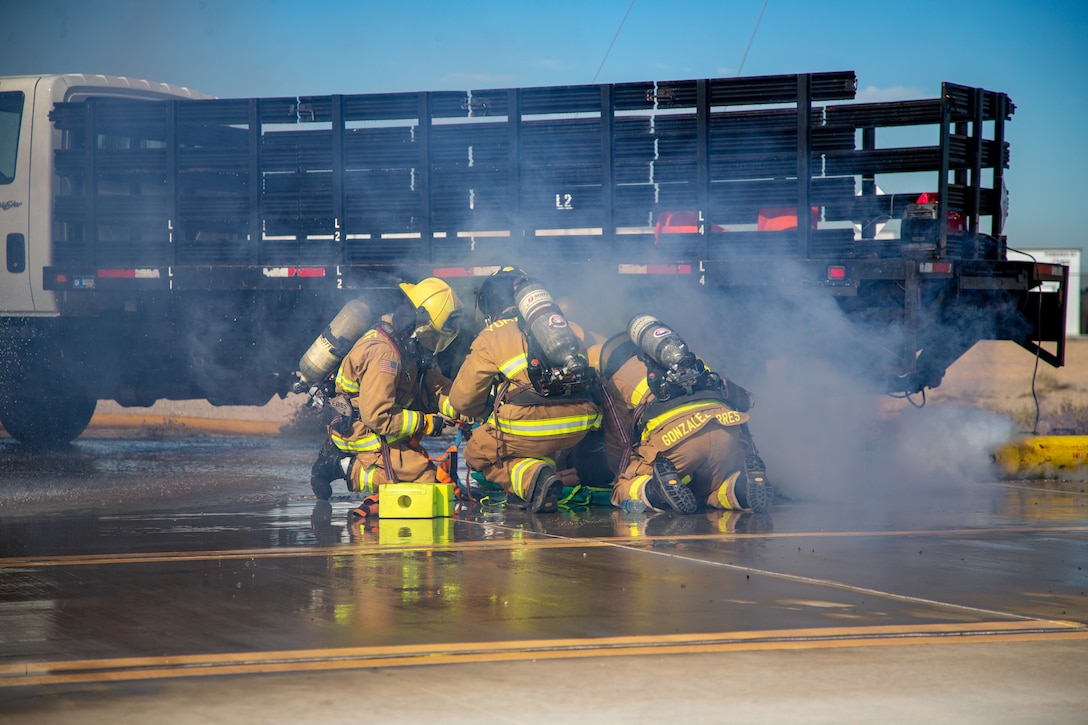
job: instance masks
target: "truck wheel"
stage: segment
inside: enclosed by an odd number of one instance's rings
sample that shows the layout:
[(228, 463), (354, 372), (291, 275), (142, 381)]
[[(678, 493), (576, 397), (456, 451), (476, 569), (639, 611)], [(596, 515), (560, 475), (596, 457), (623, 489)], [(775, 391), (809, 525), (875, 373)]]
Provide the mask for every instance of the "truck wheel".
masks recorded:
[(26, 397), (17, 395), (0, 395), (0, 422), (11, 437), (28, 446), (43, 448), (58, 447), (68, 444), (79, 436), (86, 428), (96, 408), (97, 400), (78, 397)]

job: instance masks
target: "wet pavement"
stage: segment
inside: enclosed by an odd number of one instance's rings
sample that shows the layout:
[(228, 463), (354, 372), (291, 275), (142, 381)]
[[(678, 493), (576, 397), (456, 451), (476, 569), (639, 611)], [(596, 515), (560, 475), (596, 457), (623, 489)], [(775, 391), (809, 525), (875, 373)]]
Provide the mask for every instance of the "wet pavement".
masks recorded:
[(831, 497), (795, 493), (765, 513), (629, 514), (606, 508), (570, 508), (542, 517), (477, 503), (448, 518), (353, 520), (348, 513), (358, 503), (342, 487), (330, 503), (313, 500), (306, 481), (315, 441), (198, 437), (178, 440), (88, 440), (48, 455), (0, 440), (0, 712), (27, 722), (60, 722), (78, 712), (139, 723), (157, 709), (176, 722), (324, 721), (398, 715), (402, 720), (549, 721), (576, 713), (582, 721), (660, 721), (678, 697), (693, 722), (744, 714), (779, 721), (891, 721), (942, 720), (1078, 722), (1088, 704), (1088, 485), (1083, 481), (965, 481), (938, 489)]

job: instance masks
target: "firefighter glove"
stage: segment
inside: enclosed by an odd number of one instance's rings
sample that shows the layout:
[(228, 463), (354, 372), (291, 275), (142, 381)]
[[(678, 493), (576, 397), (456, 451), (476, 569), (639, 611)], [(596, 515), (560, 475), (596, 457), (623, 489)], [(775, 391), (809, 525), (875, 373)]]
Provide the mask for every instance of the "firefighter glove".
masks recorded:
[(423, 426), (421, 431), (424, 435), (433, 436), (437, 436), (441, 435), (445, 426), (447, 421), (442, 416), (435, 414), (425, 414), (423, 418)]

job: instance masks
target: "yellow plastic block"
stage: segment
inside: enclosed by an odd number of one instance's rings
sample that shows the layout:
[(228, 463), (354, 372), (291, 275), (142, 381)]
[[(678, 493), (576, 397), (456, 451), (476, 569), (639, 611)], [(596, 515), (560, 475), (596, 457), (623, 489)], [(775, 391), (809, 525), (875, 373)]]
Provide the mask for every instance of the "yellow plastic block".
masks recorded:
[(1038, 478), (1055, 478), (1073, 469), (1082, 469), (1088, 466), (1088, 436), (1031, 436), (1012, 441), (995, 452), (994, 459), (1007, 477)]
[(419, 483), (392, 483), (381, 486), (379, 492), (379, 518), (424, 519), (439, 517), (448, 517), (452, 514), (453, 500), (453, 484)]
[(427, 546), (437, 544), (450, 543), (453, 539), (453, 521), (448, 518), (414, 519), (383, 519), (379, 516), (378, 523), (379, 544), (386, 546), (406, 545), (411, 546), (420, 545)]

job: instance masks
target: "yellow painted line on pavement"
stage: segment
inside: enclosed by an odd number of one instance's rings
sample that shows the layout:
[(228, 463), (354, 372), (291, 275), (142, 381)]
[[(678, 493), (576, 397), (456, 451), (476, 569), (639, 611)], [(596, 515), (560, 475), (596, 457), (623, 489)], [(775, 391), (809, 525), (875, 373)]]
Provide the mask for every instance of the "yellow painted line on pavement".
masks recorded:
[[(57, 566), (78, 566), (129, 563), (153, 563), (255, 559), (297, 558), (318, 556), (335, 557), (393, 554), (399, 555), (411, 551), (431, 553), (477, 549), (510, 550), (514, 549), (605, 548), (622, 549), (685, 561), (694, 565), (709, 566), (813, 586), (830, 588), (897, 601), (968, 612), (980, 617), (998, 617), (1031, 622), (1042, 621), (1038, 617), (862, 587), (833, 579), (819, 578), (691, 556), (683, 551), (632, 545), (649, 543), (645, 538), (597, 540), (547, 537), (515, 541), (487, 541), (405, 546), (399, 545), (353, 548), (344, 546), (291, 549), (261, 549), (203, 552), (173, 552), (149, 554), (129, 554), (0, 559), (0, 569)], [(1088, 527), (1035, 527), (1035, 530), (1049, 532), (1088, 531)], [(686, 537), (697, 540), (719, 540), (733, 535)], [(895, 533), (912, 535), (925, 532), (873, 532), (882, 534)], [(960, 533), (977, 533), (979, 529), (963, 529)], [(660, 537), (661, 540), (674, 541), (679, 537)], [(1003, 533), (1007, 529), (995, 529)]]
[(345, 557), (369, 555), (398, 554), (415, 551), (427, 552), (460, 551), (487, 549), (506, 550), (524, 548), (538, 549), (561, 548), (596, 548), (613, 546), (606, 540), (532, 539), (517, 541), (487, 541), (401, 545), (397, 544), (365, 546), (342, 545), (318, 547), (276, 548), (208, 551), (100, 554), (40, 557), (16, 557), (0, 559), (0, 569), (16, 568), (174, 562), (321, 557)]
[(238, 675), (325, 670), (615, 656), (711, 653), (738, 651), (772, 651), (829, 648), (961, 643), (1088, 640), (1088, 627), (1075, 623), (1047, 620), (1026, 622), (982, 622), (966, 624), (885, 625), (868, 627), (818, 628), (740, 632), (630, 636), (623, 637), (382, 646), (103, 659), (42, 661), (0, 665), (0, 688), (96, 682), (115, 682), (184, 677)]
[(657, 536), (621, 536), (605, 538), (563, 538), (531, 533), (524, 539), (398, 544), (349, 545), (341, 544), (330, 546), (135, 553), (116, 553), (0, 558), (0, 569), (154, 563), (256, 559), (296, 558), (333, 556), (338, 557), (426, 552), (487, 550), (592, 548), (637, 548), (637, 544), (673, 541), (696, 542), (750, 539), (772, 539), (915, 536), (956, 536), (1006, 533), (1088, 534), (1088, 526), (1050, 526), (1020, 527), (1009, 527), (889, 531), (837, 531), (764, 533), (688, 534)]

